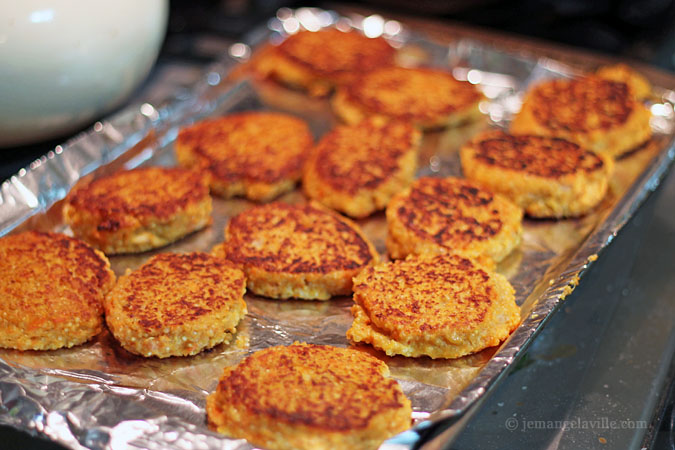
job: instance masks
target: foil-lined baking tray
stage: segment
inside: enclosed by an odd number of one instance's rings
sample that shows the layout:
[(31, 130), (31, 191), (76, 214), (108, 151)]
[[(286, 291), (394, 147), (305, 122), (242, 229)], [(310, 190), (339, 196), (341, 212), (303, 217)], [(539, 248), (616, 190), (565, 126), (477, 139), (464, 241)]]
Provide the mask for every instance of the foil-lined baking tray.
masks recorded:
[[(240, 326), (234, 344), (222, 345), (193, 357), (162, 359), (136, 357), (121, 348), (107, 331), (88, 343), (71, 349), (46, 352), (0, 350), (0, 423), (41, 435), (72, 448), (251, 448), (245, 441), (229, 439), (208, 430), (204, 411), (205, 397), (214, 390), (223, 368), (235, 363), (251, 352), (270, 346), (302, 341), (348, 347), (345, 332), (351, 323), (350, 297), (337, 298), (328, 302), (278, 301), (247, 295), (249, 314)], [(265, 27), (254, 31), (246, 42), (232, 45), (222, 59), (211, 67), (189, 95), (173, 99), (163, 106), (146, 104), (130, 107), (54, 150), (9, 179), (0, 187), (0, 234), (29, 229), (70, 232), (61, 219), (61, 201), (77, 179), (140, 166), (176, 164), (172, 145), (180, 127), (205, 117), (246, 110), (269, 109), (288, 112), (307, 120), (317, 138), (337, 123), (325, 98), (313, 98), (266, 81), (232, 77), (260, 46), (279, 42), (287, 32), (331, 26), (360, 28), (368, 35), (382, 34), (401, 50), (402, 62), (446, 67), (457, 77), (479, 85), (488, 99), (481, 106), (490, 126), (505, 127), (519, 108), (523, 92), (534, 81), (548, 77), (575, 76), (576, 69), (535, 54), (513, 54), (474, 41), (460, 40), (442, 46), (397, 22), (377, 17), (342, 16), (318, 9), (281, 10)], [(663, 177), (675, 155), (675, 92), (657, 88), (650, 104), (655, 137), (648, 145), (619, 160), (609, 196), (595, 212), (578, 220), (525, 220), (523, 245), (497, 267), (514, 284), (523, 322), (503, 345), (455, 360), (389, 357), (368, 347), (360, 347), (385, 361), (413, 404), (415, 428), (382, 444), (387, 448), (412, 448), (428, 428), (460, 416), (499, 379), (575, 287), (587, 267), (609, 243)], [(223, 239), (223, 227), (230, 217), (251, 206), (250, 201), (214, 199), (214, 225), (166, 248), (142, 254), (110, 257), (116, 274), (138, 266), (157, 252), (208, 251)], [(461, 174), (457, 150), (460, 144), (486, 124), (474, 124), (458, 129), (428, 133), (424, 139), (419, 175), (447, 176)], [(380, 252), (385, 254), (386, 221), (382, 213), (358, 222)], [(297, 190), (280, 198), (288, 202), (304, 201)]]

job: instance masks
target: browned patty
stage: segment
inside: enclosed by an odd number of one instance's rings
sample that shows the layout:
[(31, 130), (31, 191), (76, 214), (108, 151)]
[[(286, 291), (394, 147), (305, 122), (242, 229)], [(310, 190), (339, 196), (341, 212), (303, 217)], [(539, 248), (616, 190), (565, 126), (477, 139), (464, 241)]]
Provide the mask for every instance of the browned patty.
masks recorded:
[[(462, 248), (467, 243), (486, 240), (499, 233), (503, 225), (497, 209), (484, 208), (495, 200), (493, 194), (478, 187), (468, 182), (463, 182), (451, 184), (440, 178), (423, 178), (418, 181), (411, 191), (405, 203), (397, 211), (397, 215), (407, 227), (420, 237), (424, 239), (429, 239), (448, 248)], [(479, 220), (468, 211), (472, 208), (479, 208), (484, 211), (485, 217)]]
[(149, 167), (120, 172), (76, 186), (67, 199), (68, 203), (79, 211), (86, 211), (100, 220), (96, 228), (100, 231), (114, 231), (130, 225), (135, 222), (167, 218), (186, 207), (190, 202), (200, 202), (208, 193), (208, 189), (201, 174), (181, 168)]
[(481, 115), (477, 112), (477, 105), (483, 97), (480, 91), (473, 84), (455, 79), (450, 73), (438, 69), (420, 68), (384, 67), (367, 73), (345, 86), (334, 99), (334, 108), (349, 124), (358, 121), (343, 106), (343, 98), (347, 103), (348, 109), (356, 108), (365, 116), (374, 115), (405, 120), (426, 128), (455, 125), (476, 115)]
[(583, 171), (588, 173), (593, 172), (603, 167), (603, 159), (594, 153), (583, 148), (577, 144), (564, 139), (529, 135), (514, 135), (501, 132), (493, 132), (485, 139), (481, 140), (474, 146), (475, 152), (474, 158), (487, 165), (523, 172), (540, 177), (555, 178)]
[[(482, 323), (494, 295), (489, 273), (469, 259), (455, 255), (438, 255), (427, 259), (413, 258), (393, 262), (386, 266), (370, 267), (360, 278), (360, 284), (356, 286), (359, 305), (367, 311), (371, 320), (376, 327), (387, 330), (389, 336), (397, 340), (424, 339), (424, 332), (432, 333), (444, 330), (454, 330), (460, 325), (472, 328)], [(411, 292), (402, 291), (397, 283), (401, 281), (415, 289)], [(447, 298), (452, 298), (453, 302), (448, 302)], [(416, 300), (414, 294), (420, 295)], [(423, 295), (427, 288), (427, 296)]]
[(287, 114), (268, 112), (246, 112), (203, 121), (181, 130), (176, 141), (176, 151), (179, 162), (186, 167), (199, 167), (211, 173), (211, 189), (217, 194), (227, 197), (242, 195), (254, 200), (266, 201), (290, 189), (301, 178), (302, 168), (313, 144), (313, 137), (306, 123), (300, 119)]
[(352, 277), (365, 267), (376, 261), (377, 253), (355, 224), (333, 212), (310, 204), (292, 205), (281, 203), (272, 203), (247, 210), (231, 219), (225, 230), (225, 242), (214, 249), (214, 255), (225, 257), (241, 267), (247, 275), (249, 290), (257, 294), (275, 298), (327, 299), (332, 295), (346, 295), (351, 293)]
[(235, 367), (226, 368), (215, 392), (207, 400), (207, 410), (209, 421), (217, 430), (233, 437), (243, 437), (253, 444), (278, 449), (374, 449), (386, 438), (409, 427), (411, 414), (410, 403), (395, 380), (388, 378), (388, 368), (383, 362), (363, 352), (327, 346), (296, 343), (289, 346), (272, 347), (253, 353)]
[(602, 78), (593, 75), (575, 79), (557, 79), (544, 81), (533, 87), (525, 96), (521, 110), (511, 123), (510, 131), (516, 134), (533, 134), (560, 137), (574, 142), (589, 150), (615, 157), (625, 154), (651, 138), (650, 118), (651, 114), (648, 108), (636, 99), (633, 92), (626, 83)]
[(247, 311), (243, 298), (246, 280), (243, 273), (227, 260), (197, 252), (184, 254), (167, 253), (156, 255), (137, 270), (121, 277), (115, 287), (108, 295), (105, 302), (107, 324), (116, 338), (128, 351), (145, 356), (156, 356), (161, 357), (191, 355), (230, 339), (238, 323)]
[(408, 122), (394, 121), (380, 123), (374, 120), (366, 120), (356, 125), (339, 126), (323, 137), (315, 149), (305, 169), (303, 180), (303, 187), (307, 195), (325, 205), (353, 217), (364, 217), (386, 206), (392, 196), (409, 185), (413, 179), (417, 165), (417, 152), (422, 134)]
[(144, 251), (166, 245), (209, 224), (212, 207), (207, 177), (200, 173), (182, 168), (150, 167), (119, 172), (90, 181), (85, 180), (78, 183), (67, 197), (64, 209), (64, 220), (69, 224), (75, 235), (108, 254)]
[(530, 135), (513, 135), (498, 131), (488, 131), (477, 136), (459, 149), (463, 172), (466, 177), (479, 183), (484, 187), (505, 196), (524, 209), (529, 216), (544, 218), (558, 218), (578, 216), (588, 213), (600, 203), (607, 191), (614, 163), (611, 157), (584, 149), (579, 145), (561, 138)]
[(81, 241), (61, 234), (31, 231), (0, 238), (0, 295), (2, 299), (0, 306), (0, 346), (25, 350), (45, 350), (71, 346), (83, 343), (101, 331), (103, 322), (103, 297), (113, 286), (115, 278), (108, 261), (103, 254), (93, 249)]
[(375, 189), (400, 169), (400, 157), (411, 150), (419, 136), (419, 132), (408, 123), (395, 121), (383, 124), (379, 124), (374, 121), (366, 121), (358, 126), (340, 126), (323, 137), (315, 150), (316, 170), (322, 182), (330, 185), (333, 189), (355, 195), (360, 189)]
[[(233, 218), (227, 226), (227, 258), (237, 264), (244, 265), (252, 265), (259, 269), (275, 272), (300, 273), (328, 273), (335, 270), (355, 269), (362, 268), (372, 261), (373, 257), (371, 248), (366, 240), (347, 223), (336, 215), (308, 204), (300, 205), (291, 205), (284, 203), (274, 203), (249, 210)], [(293, 244), (302, 242), (300, 249)], [(267, 246), (260, 246), (260, 242), (264, 242)]]
[(382, 37), (374, 38), (369, 38), (356, 31), (343, 32), (333, 28), (329, 28), (316, 32), (302, 31), (288, 37), (278, 48), (280, 53), (294, 62), (303, 66), (310, 71), (337, 81), (343, 78), (352, 76), (360, 72), (365, 72), (381, 66), (393, 64), (395, 51)]
[(541, 124), (553, 131), (558, 130), (577, 132), (586, 132), (596, 129), (607, 129), (625, 123), (635, 104), (626, 83), (593, 77), (587, 77), (575, 80), (559, 79), (538, 86), (535, 92), (533, 100), (533, 114)]
[(514, 290), (504, 277), (491, 271), (470, 259), (456, 255), (445, 254), (431, 257), (412, 256), (405, 259), (368, 268), (355, 278), (354, 295), (355, 304), (352, 309), (355, 320), (347, 335), (352, 341), (369, 343), (391, 355), (420, 356), (425, 355), (434, 358), (454, 358), (478, 351), (497, 344), (508, 336), (520, 320), (520, 311), (514, 300)]
[(395, 196), (387, 207), (387, 222), (388, 226), (387, 247), (392, 258), (401, 258), (410, 254), (441, 253), (450, 252), (461, 253), (473, 256), (488, 256), (498, 262), (511, 252), (520, 242), (522, 231), (522, 210), (499, 194), (494, 194), (471, 181), (457, 178), (420, 178), (414, 182), (410, 189)]

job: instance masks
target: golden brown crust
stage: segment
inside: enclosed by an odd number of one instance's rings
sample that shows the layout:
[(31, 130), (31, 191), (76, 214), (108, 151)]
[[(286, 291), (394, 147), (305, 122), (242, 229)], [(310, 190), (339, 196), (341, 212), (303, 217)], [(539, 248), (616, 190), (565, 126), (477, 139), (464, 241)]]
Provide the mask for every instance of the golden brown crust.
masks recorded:
[(288, 37), (277, 47), (269, 49), (255, 62), (255, 70), (265, 76), (271, 76), (288, 85), (302, 87), (315, 94), (325, 94), (336, 85), (350, 81), (360, 73), (379, 67), (393, 65), (396, 50), (381, 37), (369, 38), (356, 31), (343, 32), (333, 28), (329, 28), (316, 32), (302, 31)]
[(139, 355), (163, 357), (191, 355), (230, 339), (238, 323), (246, 313), (246, 305), (243, 299), (246, 281), (244, 274), (229, 261), (202, 253), (197, 252), (184, 254), (166, 253), (154, 256), (137, 270), (120, 278), (114, 289), (105, 298), (106, 320), (113, 335), (128, 350)]
[(333, 108), (346, 123), (357, 123), (367, 117), (392, 118), (411, 122), (425, 129), (438, 127), (458, 125), (479, 117), (478, 104), (483, 98), (482, 94), (470, 83), (456, 80), (450, 73), (435, 69), (417, 68), (387, 67), (368, 72), (339, 90), (333, 100)]
[[(633, 109), (634, 105), (629, 94), (628, 86), (624, 83), (596, 78), (586, 78), (582, 80), (572, 80), (560, 79), (538, 86), (534, 95), (533, 113), (538, 122), (553, 131), (562, 130), (576, 132), (587, 132), (593, 129), (607, 129), (625, 123)], [(560, 114), (560, 110), (565, 110), (565, 114)]]
[(589, 173), (602, 169), (604, 162), (601, 157), (580, 147), (579, 145), (563, 139), (529, 135), (512, 135), (502, 132), (493, 132), (475, 139), (473, 147), (475, 153), (474, 157), (481, 163), (505, 169), (522, 172), (544, 178), (557, 178), (581, 171)]
[(652, 89), (650, 83), (646, 78), (626, 64), (614, 64), (616, 65), (604, 66), (598, 69), (595, 73), (596, 76), (607, 79), (626, 83), (637, 99), (647, 99), (651, 94)]
[(642, 144), (651, 137), (651, 129), (649, 125), (650, 111), (637, 101), (632, 92), (625, 83), (593, 76), (577, 79), (555, 79), (538, 84), (527, 93), (521, 111), (512, 122), (511, 131), (515, 134), (528, 134), (545, 135), (565, 138), (595, 152), (608, 154), (616, 157)]
[(25, 350), (43, 350), (69, 347), (83, 343), (102, 331), (103, 297), (113, 286), (115, 277), (105, 256), (79, 240), (61, 234), (30, 231), (0, 238), (0, 292), (2, 296), (0, 322), (0, 346)]
[(179, 163), (184, 166), (199, 168), (211, 173), (211, 188), (216, 194), (227, 197), (243, 195), (250, 199), (258, 201), (267, 201), (291, 189), (301, 176), (302, 168), (311, 149), (313, 138), (306, 123), (298, 118), (286, 114), (266, 112), (246, 112), (203, 121), (181, 130), (176, 141), (176, 152)]
[(466, 254), (470, 256), (488, 256), (498, 262), (511, 252), (520, 242), (522, 231), (522, 210), (500, 195), (491, 193), (472, 181), (455, 178), (420, 178), (414, 182), (410, 189), (396, 195), (387, 208), (387, 222), (388, 226), (387, 247), (390, 255), (394, 258), (402, 258), (410, 254), (441, 253), (450, 252)]
[(345, 295), (351, 293), (351, 277), (376, 260), (377, 254), (355, 224), (333, 212), (311, 204), (299, 205), (290, 205), (283, 203), (272, 203), (247, 210), (231, 219), (225, 230), (225, 242), (214, 250), (214, 254), (225, 257), (242, 268), (247, 276), (249, 289), (256, 294), (280, 298), (298, 297), (308, 299), (326, 299), (333, 295)]
[(87, 180), (77, 184), (68, 196), (64, 208), (64, 218), (76, 236), (109, 254), (144, 251), (165, 245), (205, 226), (210, 223), (211, 201), (208, 190), (208, 178), (199, 173), (181, 168), (152, 167), (119, 172), (91, 181)]
[(169, 218), (190, 203), (201, 201), (208, 192), (205, 188), (204, 177), (197, 173), (179, 168), (151, 167), (120, 172), (76, 186), (68, 197), (68, 203), (73, 207), (101, 217), (98, 229), (113, 231), (126, 226), (129, 221), (144, 221)]
[(458, 255), (445, 254), (431, 257), (412, 256), (406, 259), (370, 267), (355, 278), (354, 295), (355, 305), (352, 310), (356, 320), (346, 335), (353, 341), (370, 343), (391, 355), (420, 356), (425, 355), (435, 358), (453, 358), (472, 353), (497, 344), (506, 338), (520, 321), (520, 311), (514, 300), (514, 291), (506, 279), (474, 261)]
[(356, 126), (339, 126), (321, 139), (314, 153), (317, 160), (316, 169), (320, 178), (334, 189), (353, 194), (363, 188), (375, 189), (397, 171), (400, 165), (399, 158), (410, 150), (420, 138), (420, 133), (407, 122), (391, 122), (380, 125), (374, 121), (366, 121)]
[(421, 133), (408, 123), (397, 121), (382, 123), (372, 120), (367, 120), (357, 125), (337, 127), (323, 137), (315, 149), (306, 167), (302, 185), (307, 195), (327, 206), (345, 213), (353, 217), (364, 217), (384, 207), (395, 193), (407, 187), (413, 179), (417, 165), (417, 152), (421, 138)]
[(396, 381), (388, 378), (388, 367), (376, 358), (355, 350), (307, 344), (296, 343), (289, 346), (272, 347), (253, 353), (236, 366), (225, 370), (216, 390), (207, 400), (207, 412), (210, 424), (220, 432), (236, 437), (246, 438), (251, 443), (269, 448), (374, 448), (388, 437), (409, 427), (411, 411), (410, 404)]
[(351, 224), (335, 215), (308, 204), (300, 205), (290, 205), (283, 203), (276, 203), (247, 210), (230, 220), (226, 230), (227, 242), (226, 257), (237, 265), (254, 265), (258, 268), (273, 272), (306, 273), (327, 273), (335, 270), (360, 269), (369, 264), (373, 258), (369, 243), (353, 228)]
[(297, 63), (303, 65), (319, 74), (332, 78), (338, 78), (342, 75), (368, 71), (381, 66), (392, 65), (394, 61), (395, 51), (382, 37), (370, 38), (356, 31), (345, 32), (332, 28), (328, 28), (317, 32), (303, 31), (290, 36), (280, 44), (279, 50), (283, 55)]
[(607, 192), (614, 161), (606, 156), (588, 151), (576, 144), (560, 138), (529, 135), (512, 135), (499, 131), (491, 131), (479, 135), (461, 148), (460, 153), (463, 171), (466, 177), (475, 181), (494, 192), (499, 192), (517, 204), (533, 217), (551, 217), (555, 218), (577, 216), (589, 212), (600, 202)]

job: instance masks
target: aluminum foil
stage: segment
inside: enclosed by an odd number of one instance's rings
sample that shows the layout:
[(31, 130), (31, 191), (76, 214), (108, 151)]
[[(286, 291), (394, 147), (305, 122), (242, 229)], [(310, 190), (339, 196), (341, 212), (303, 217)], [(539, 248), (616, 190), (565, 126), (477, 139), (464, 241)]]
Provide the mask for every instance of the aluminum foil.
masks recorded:
[[(463, 39), (442, 47), (394, 22), (377, 17), (344, 17), (317, 9), (281, 10), (266, 28), (252, 33), (247, 42), (233, 45), (224, 59), (211, 67), (189, 96), (172, 100), (164, 107), (145, 104), (131, 107), (51, 152), (3, 184), (0, 190), (0, 234), (26, 229), (54, 230), (69, 233), (61, 218), (61, 200), (78, 179), (141, 166), (175, 164), (173, 144), (179, 128), (204, 117), (246, 110), (271, 109), (292, 113), (307, 120), (317, 138), (336, 124), (326, 99), (309, 97), (268, 82), (231, 79), (232, 70), (247, 60), (258, 46), (278, 41), (284, 33), (338, 24), (382, 33), (401, 49), (406, 61), (450, 68), (455, 76), (479, 85), (488, 99), (481, 107), (487, 122), (425, 136), (418, 175), (461, 175), (457, 149), (467, 138), (485, 126), (504, 127), (519, 108), (523, 92), (531, 82), (546, 77), (575, 75), (575, 69), (545, 58), (510, 54)], [(225, 438), (208, 430), (204, 411), (205, 397), (214, 390), (223, 368), (262, 348), (299, 341), (348, 347), (345, 333), (351, 322), (350, 297), (337, 298), (327, 302), (275, 301), (246, 294), (249, 313), (240, 326), (234, 344), (220, 346), (192, 357), (163, 359), (137, 357), (123, 350), (107, 331), (86, 344), (70, 349), (47, 352), (0, 350), (0, 423), (41, 435), (74, 449), (87, 448), (251, 448), (245, 441)], [(655, 189), (675, 156), (673, 92), (662, 90), (652, 102), (654, 140), (649, 146), (619, 161), (609, 196), (595, 213), (579, 219), (559, 221), (525, 220), (523, 245), (497, 267), (514, 285), (523, 321), (510, 338), (499, 347), (454, 360), (390, 357), (366, 346), (360, 347), (385, 361), (413, 404), (415, 427), (383, 444), (384, 448), (408, 449), (418, 442), (426, 427), (460, 416), (495, 383), (577, 284), (579, 277), (628, 220), (651, 190)], [(214, 225), (163, 249), (138, 255), (110, 257), (116, 274), (138, 267), (156, 252), (208, 251), (223, 239), (223, 228), (229, 218), (252, 205), (248, 201), (214, 199)], [(386, 222), (382, 213), (358, 222), (380, 252), (385, 253)], [(297, 190), (280, 198), (288, 202), (304, 201)]]

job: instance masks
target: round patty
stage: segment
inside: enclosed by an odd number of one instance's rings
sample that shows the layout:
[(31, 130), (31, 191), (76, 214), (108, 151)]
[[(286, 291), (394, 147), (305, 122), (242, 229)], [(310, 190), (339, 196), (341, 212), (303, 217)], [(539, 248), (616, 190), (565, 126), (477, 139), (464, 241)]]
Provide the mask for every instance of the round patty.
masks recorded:
[(354, 321), (346, 336), (352, 341), (368, 343), (390, 355), (398, 354), (411, 357), (426, 356), (433, 358), (456, 358), (499, 344), (516, 328), (520, 320), (520, 308), (515, 304), (514, 289), (502, 275), (494, 273), (472, 260), (458, 255), (444, 254), (433, 256), (412, 256), (406, 259), (367, 268), (355, 278), (353, 315)]
[(363, 352), (326, 346), (296, 343), (289, 346), (272, 347), (254, 353), (235, 366), (226, 368), (214, 393), (207, 398), (207, 412), (209, 423), (218, 431), (232, 437), (244, 438), (254, 445), (272, 449), (375, 449), (386, 439), (410, 427), (412, 413), (410, 403), (395, 380), (391, 379), (386, 364)]
[(305, 169), (303, 180), (303, 188), (308, 197), (318, 201), (324, 205), (353, 217), (365, 217), (378, 210), (384, 209), (393, 195), (409, 186), (413, 179), (417, 165), (417, 154), (422, 134), (408, 123), (397, 121), (382, 123), (372, 120), (367, 120), (357, 125), (339, 126), (324, 136), (315, 149)]
[(116, 280), (106, 256), (81, 241), (61, 234), (29, 231), (0, 239), (0, 321), (0, 346), (22, 350), (47, 350), (74, 346), (85, 342), (100, 332), (103, 324), (103, 299)]
[(565, 138), (595, 152), (617, 157), (639, 147), (651, 138), (652, 133), (649, 122), (651, 115), (649, 109), (636, 100), (634, 93), (624, 82), (605, 79), (597, 76), (588, 76), (580, 79), (556, 79), (543, 82), (533, 87), (526, 95), (520, 112), (514, 119), (511, 125), (511, 131), (515, 134), (532, 134)]
[(267, 112), (246, 112), (203, 121), (183, 129), (179, 133), (175, 146), (178, 161), (182, 166), (198, 168), (211, 174), (211, 189), (215, 194), (227, 198), (238, 196), (243, 196), (255, 201), (268, 201), (292, 189), (302, 175), (302, 169), (313, 144), (313, 138), (306, 123), (302, 120), (287, 114)]
[(367, 266), (376, 262), (377, 253), (355, 224), (333, 212), (313, 204), (293, 205), (282, 203), (272, 203), (247, 210), (232, 218), (225, 229), (225, 242), (214, 248), (213, 255), (227, 258), (243, 269), (247, 278), (248, 289), (255, 294), (280, 299), (292, 298), (325, 300), (335, 295), (350, 295), (352, 290), (352, 278)]
[(522, 210), (504, 197), (490, 192), (471, 181), (457, 178), (420, 178), (414, 182), (410, 188), (396, 195), (386, 209), (388, 231), (387, 238), (387, 248), (391, 258), (398, 259), (413, 254), (461, 253), (470, 256), (487, 256), (496, 262), (500, 261), (520, 244), (522, 232)]
[(335, 86), (352, 80), (359, 74), (379, 67), (393, 65), (396, 51), (383, 37), (369, 38), (356, 31), (343, 32), (333, 28), (327, 28), (316, 32), (302, 31), (287, 37), (279, 46), (268, 49), (255, 61), (255, 70), (265, 76), (270, 76), (290, 86), (303, 88), (316, 95), (326, 94)]
[(230, 341), (238, 324), (247, 311), (243, 298), (246, 282), (244, 274), (229, 261), (202, 253), (189, 253), (185, 254), (165, 253), (154, 256), (138, 269), (121, 277), (113, 289), (105, 298), (106, 321), (111, 332), (124, 348), (133, 353), (147, 357), (154, 356), (161, 357), (193, 355), (221, 343)]
[(479, 103), (484, 97), (473, 84), (455, 79), (450, 73), (434, 69), (416, 68), (388, 67), (371, 71), (338, 89), (333, 99), (332, 106), (339, 117), (347, 123), (355, 124), (367, 117), (389, 118), (409, 121), (425, 129), (460, 125), (482, 117), (478, 107)]
[(559, 218), (583, 215), (592, 210), (605, 196), (614, 164), (610, 157), (583, 149), (579, 145), (564, 139), (530, 135), (512, 135), (497, 130), (481, 134), (462, 147), (460, 151), (463, 172), (467, 178), (474, 180), (491, 190), (502, 194), (524, 209), (529, 216), (541, 218)]
[(179, 168), (152, 167), (119, 172), (91, 181), (85, 180), (76, 185), (66, 199), (63, 217), (76, 236), (108, 254), (131, 253), (140, 252), (164, 246), (177, 240), (192, 232), (203, 228), (211, 223), (212, 202), (209, 194), (207, 177), (197, 172)]

